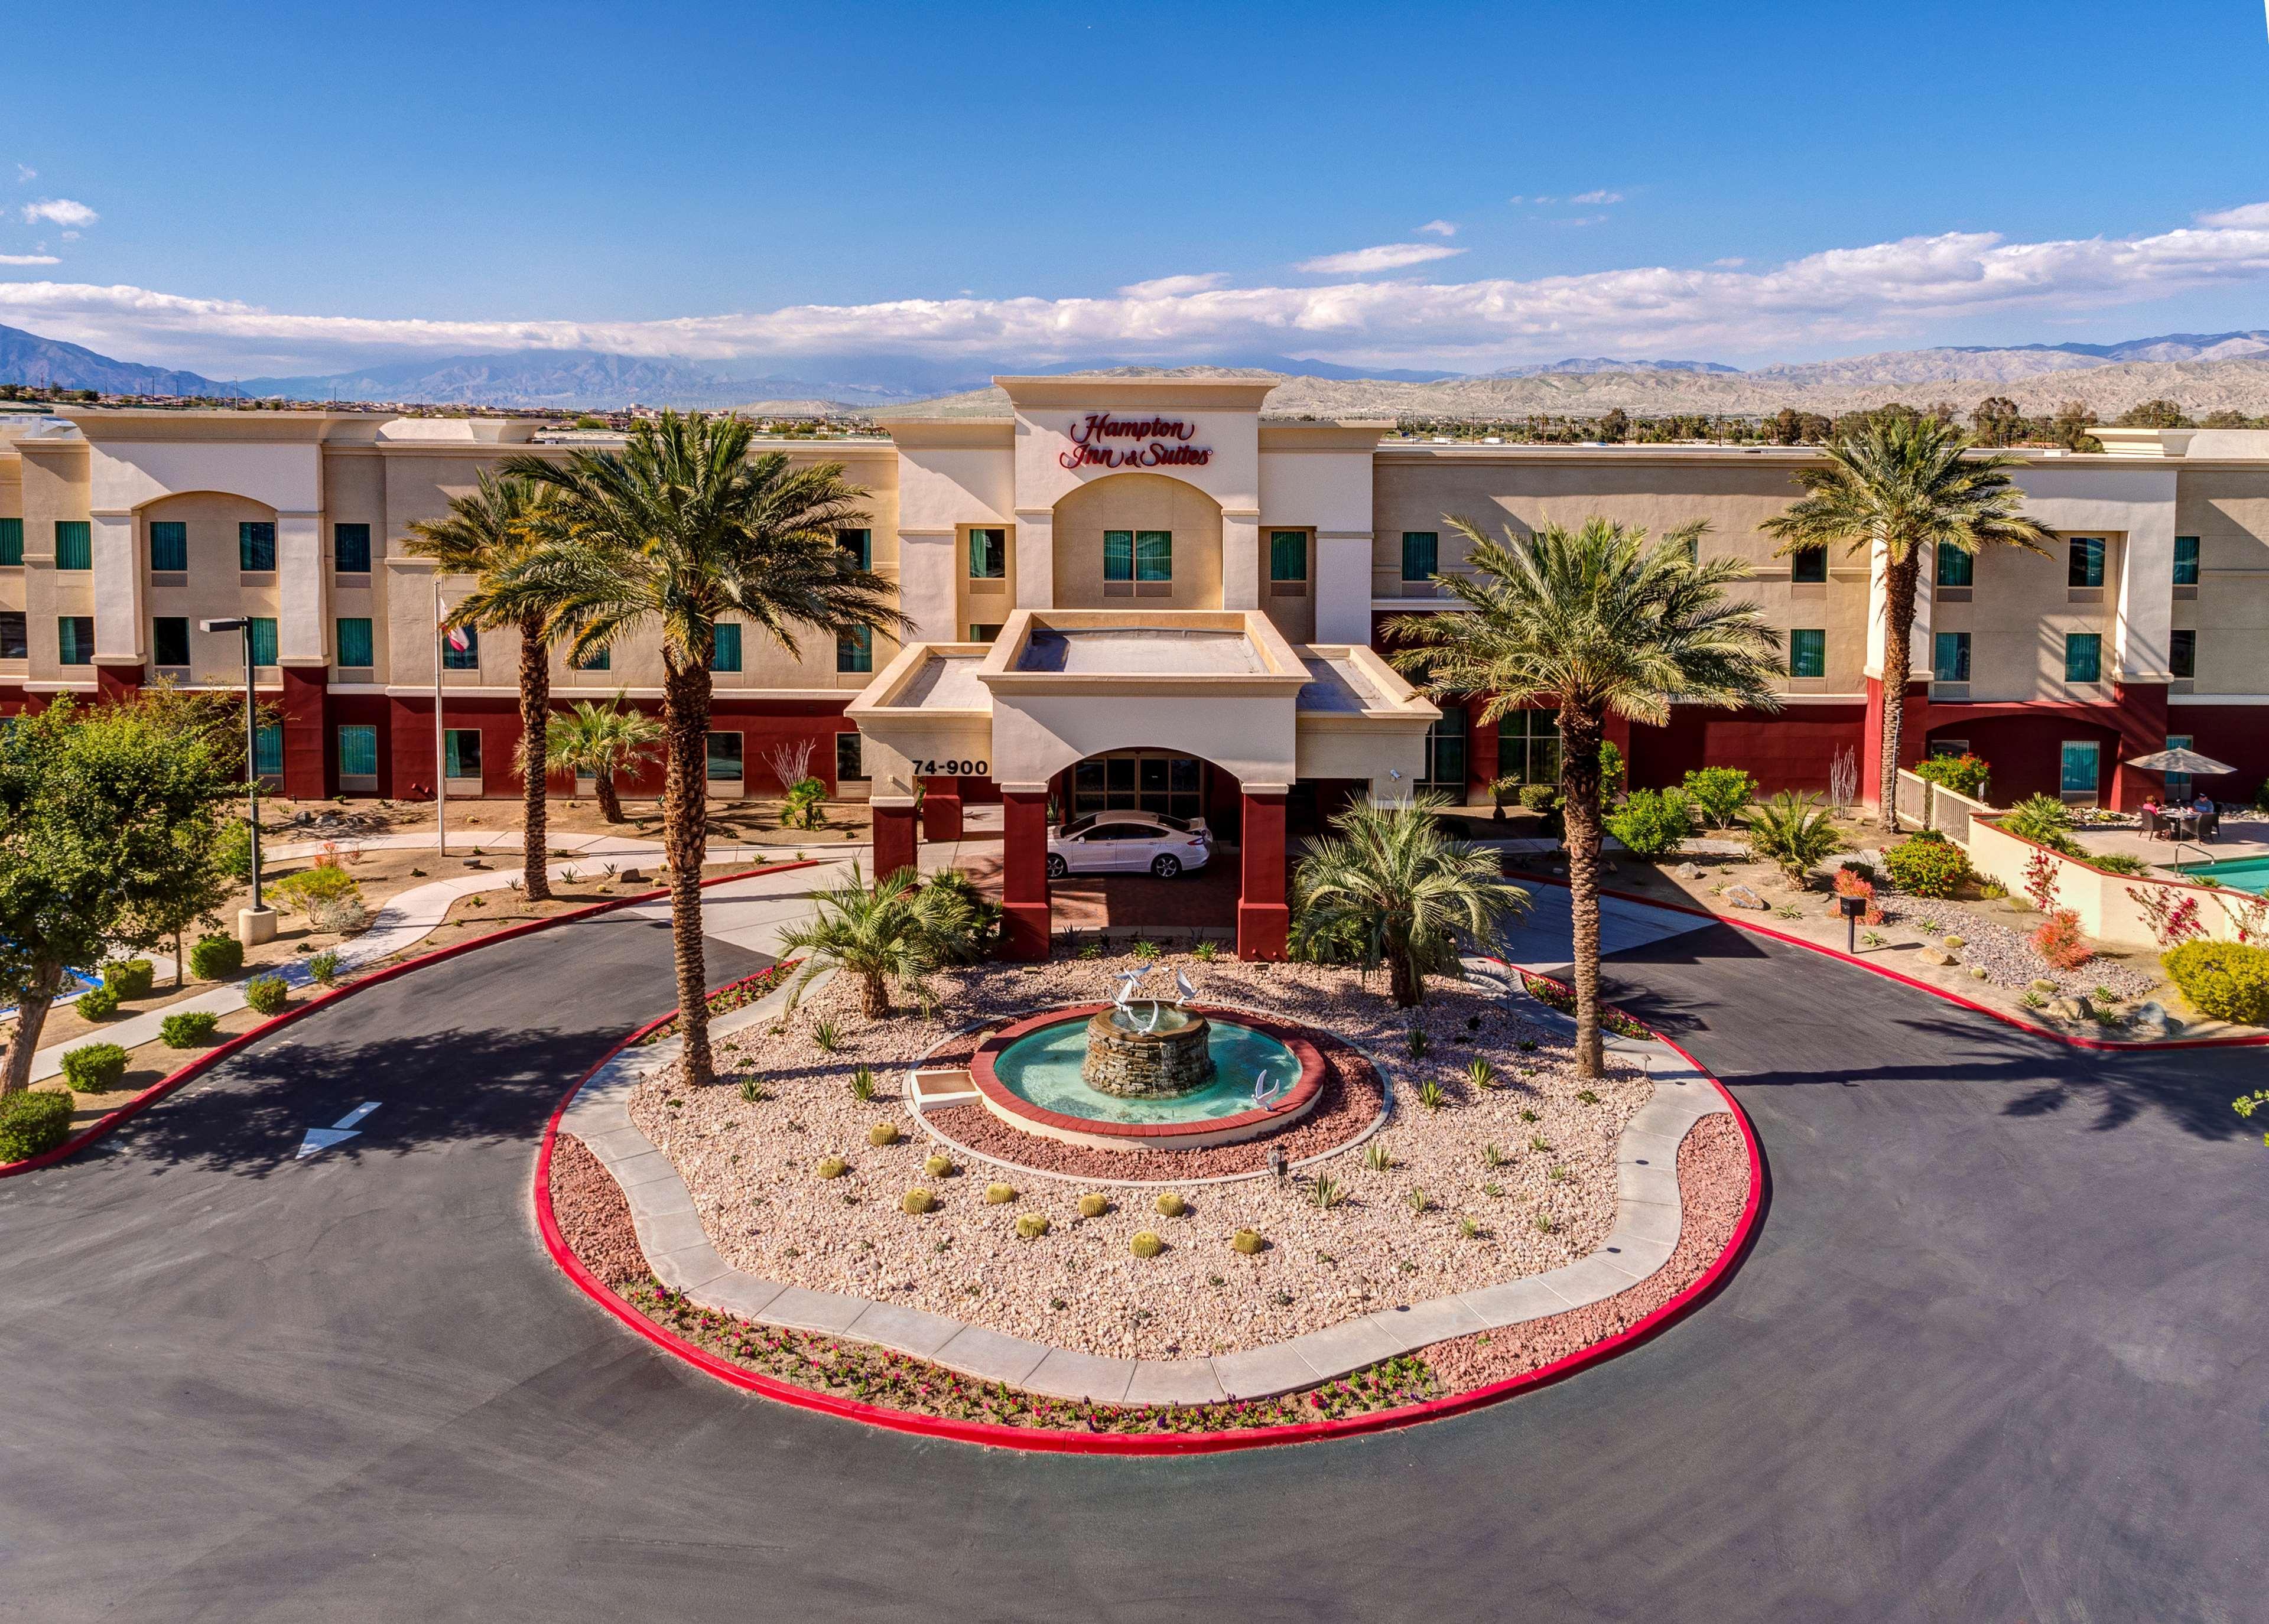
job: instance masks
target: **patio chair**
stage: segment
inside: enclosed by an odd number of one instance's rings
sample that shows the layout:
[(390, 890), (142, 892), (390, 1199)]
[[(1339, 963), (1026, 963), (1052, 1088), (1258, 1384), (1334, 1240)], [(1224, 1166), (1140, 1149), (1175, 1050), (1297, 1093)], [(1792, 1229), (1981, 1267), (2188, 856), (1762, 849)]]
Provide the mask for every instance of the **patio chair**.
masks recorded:
[(2146, 838), (2168, 838), (2164, 818), (2157, 810), (2146, 808), (2140, 812), (2140, 833)]
[(2218, 806), (2213, 810), (2198, 815), (2198, 838), (2203, 841), (2212, 841), (2218, 838), (2219, 831), (2220, 810)]

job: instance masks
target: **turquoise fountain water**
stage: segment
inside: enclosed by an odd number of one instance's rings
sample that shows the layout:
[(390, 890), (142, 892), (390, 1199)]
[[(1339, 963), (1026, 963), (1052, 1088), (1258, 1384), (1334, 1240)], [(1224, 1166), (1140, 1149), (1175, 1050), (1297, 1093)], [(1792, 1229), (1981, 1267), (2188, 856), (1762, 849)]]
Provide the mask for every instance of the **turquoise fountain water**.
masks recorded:
[(1210, 1015), (1208, 1050), (1216, 1066), (1214, 1080), (1201, 1089), (1172, 1097), (1121, 1097), (1090, 1088), (1082, 1075), (1087, 1052), (1087, 1018), (1069, 1018), (1014, 1040), (994, 1057), (994, 1075), (1010, 1092), (1040, 1109), (1104, 1122), (1145, 1124), (1195, 1122), (1233, 1116), (1256, 1109), (1256, 1084), (1268, 1099), (1281, 1098), (1300, 1079), (1298, 1058), (1281, 1041), (1253, 1029)]

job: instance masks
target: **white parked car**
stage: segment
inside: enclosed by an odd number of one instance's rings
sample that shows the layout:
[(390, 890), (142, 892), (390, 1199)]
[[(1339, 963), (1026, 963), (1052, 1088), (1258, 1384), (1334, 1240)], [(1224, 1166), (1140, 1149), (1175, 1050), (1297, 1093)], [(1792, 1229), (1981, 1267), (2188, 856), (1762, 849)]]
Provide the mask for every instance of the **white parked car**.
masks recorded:
[(1051, 832), (1047, 845), (1046, 872), (1053, 880), (1072, 873), (1149, 873), (1166, 880), (1207, 865), (1212, 845), (1203, 818), (1189, 821), (1141, 810), (1115, 810), (1079, 818)]

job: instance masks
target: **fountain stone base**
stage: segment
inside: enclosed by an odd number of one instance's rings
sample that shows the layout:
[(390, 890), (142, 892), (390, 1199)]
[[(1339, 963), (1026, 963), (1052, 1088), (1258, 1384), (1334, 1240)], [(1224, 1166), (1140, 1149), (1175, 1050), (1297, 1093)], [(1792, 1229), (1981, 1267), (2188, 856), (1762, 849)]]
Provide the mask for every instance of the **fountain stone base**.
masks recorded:
[(1216, 1069), (1208, 1048), (1209, 1025), (1205, 1018), (1168, 1008), (1157, 1031), (1143, 1032), (1119, 1024), (1112, 1008), (1093, 1015), (1087, 1025), (1087, 1053), (1081, 1074), (1088, 1085), (1101, 1092), (1124, 1097), (1157, 1097), (1186, 1094), (1210, 1082)]

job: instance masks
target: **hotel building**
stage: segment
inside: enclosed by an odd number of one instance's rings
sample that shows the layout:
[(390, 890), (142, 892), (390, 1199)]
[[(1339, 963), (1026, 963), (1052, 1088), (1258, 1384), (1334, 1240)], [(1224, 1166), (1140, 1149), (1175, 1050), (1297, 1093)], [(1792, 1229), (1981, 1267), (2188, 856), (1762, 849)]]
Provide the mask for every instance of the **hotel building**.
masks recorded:
[[(807, 639), (793, 656), (751, 627), (720, 638), (709, 775), (720, 796), (773, 793), (771, 747), (810, 741), (813, 770), (839, 795), (873, 800), (880, 858), (912, 853), (916, 816), (933, 838), (957, 833), (965, 800), (1006, 801), (1011, 922), (1028, 951), (1046, 915), (1038, 840), (1046, 816), (1125, 805), (1205, 817), (1243, 852), (1240, 936), (1249, 951), (1282, 942), (1284, 844), (1352, 794), (1431, 787), (1474, 801), (1500, 773), (1550, 779), (1557, 744), (1548, 710), (1492, 724), (1417, 698), (1376, 653), (1386, 618), (1445, 609), (1436, 580), (1466, 567), (1449, 514), (1518, 533), (1598, 514), (1655, 529), (1705, 520), (1704, 552), (1741, 556), (1790, 654), (1776, 713), (1678, 709), (1667, 727), (1615, 727), (1636, 786), (1669, 783), (1700, 764), (1745, 766), (1768, 788), (1824, 786), (1833, 757), (1851, 750), (1873, 794), (1883, 626), (1869, 562), (1837, 553), (1778, 558), (1758, 527), (1793, 500), (1811, 450), (1707, 447), (1531, 447), (1399, 439), (1388, 422), (1272, 417), (1266, 381), (1065, 376), (1003, 379), (997, 415), (889, 417), (875, 437), (778, 442), (795, 461), (839, 461), (868, 492), (868, 523), (843, 542), (897, 585), (907, 639)], [(55, 695), (123, 696), (152, 681), (241, 689), (240, 638), (199, 631), (204, 618), (253, 617), (256, 687), (283, 719), (261, 742), (259, 766), (291, 796), (516, 796), (515, 639), (489, 631), (462, 649), (436, 646), (434, 610), (465, 590), (406, 551), (407, 534), (506, 455), (620, 443), (505, 419), (389, 419), (374, 413), (80, 409), (0, 424), (0, 716), (43, 706)], [(2181, 742), (2239, 767), (2211, 793), (2249, 797), (2269, 768), (2269, 432), (2103, 429), (2103, 454), (2026, 452), (2027, 510), (2058, 536), (2051, 557), (2013, 550), (1927, 565), (1904, 705), (1906, 751), (1972, 749), (1992, 761), (1997, 802), (2038, 791), (2129, 807), (2159, 784), (2120, 762)], [(659, 653), (635, 641), (592, 670), (554, 661), (554, 704), (615, 694), (659, 703)], [(447, 734), (437, 763), (432, 712), (438, 684)]]

